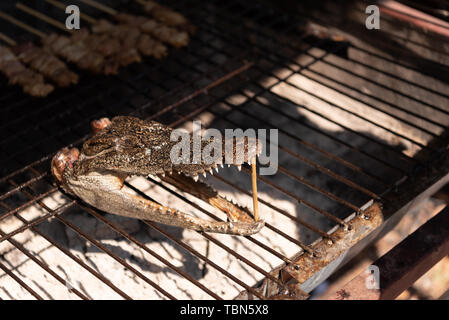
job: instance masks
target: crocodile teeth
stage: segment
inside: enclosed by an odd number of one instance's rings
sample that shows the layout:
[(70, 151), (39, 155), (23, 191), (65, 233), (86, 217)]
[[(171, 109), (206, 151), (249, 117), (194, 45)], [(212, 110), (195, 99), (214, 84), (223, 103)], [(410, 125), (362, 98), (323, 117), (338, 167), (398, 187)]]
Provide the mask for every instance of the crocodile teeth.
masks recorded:
[(242, 167), (243, 166), (239, 165), (237, 166), (239, 171), (241, 171)]
[(229, 169), (230, 165), (230, 164), (227, 164)]
[(220, 163), (221, 168), (225, 168), (224, 167), (223, 163)]
[(218, 174), (219, 170), (217, 166), (216, 165), (215, 170)]
[(160, 174), (163, 176), (161, 177), (165, 177), (165, 173)]
[(210, 169), (209, 171), (212, 176), (213, 174), (213, 169)]
[(195, 182), (197, 182), (199, 178), (198, 175), (194, 175), (193, 178)]
[(203, 175), (206, 179), (206, 172), (204, 170)]

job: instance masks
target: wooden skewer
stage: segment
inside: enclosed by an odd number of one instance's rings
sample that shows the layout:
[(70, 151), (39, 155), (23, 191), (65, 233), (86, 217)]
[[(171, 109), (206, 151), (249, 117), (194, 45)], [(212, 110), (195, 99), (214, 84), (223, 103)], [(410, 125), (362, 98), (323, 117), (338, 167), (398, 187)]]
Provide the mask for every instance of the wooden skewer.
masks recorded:
[(136, 2), (142, 5), (145, 5), (146, 3), (146, 1), (142, 0), (136, 0)]
[(118, 14), (118, 11), (105, 5), (104, 5), (93, 0), (78, 0), (81, 2), (91, 6), (98, 9), (111, 15), (115, 15)]
[(257, 185), (257, 178), (256, 161), (256, 157), (255, 157), (251, 160), (252, 176), (252, 181), (253, 201), (253, 208), (254, 220), (257, 221), (259, 220), (258, 207)]
[[(65, 12), (67, 6), (64, 4), (56, 0), (44, 0), (47, 2), (53, 5), (58, 8), (59, 8)], [(89, 23), (91, 24), (95, 24), (97, 21), (97, 20), (90, 16), (81, 12), (80, 15), (81, 18), (85, 20)]]
[(15, 46), (17, 44), (16, 41), (15, 41), (6, 35), (0, 32), (0, 39), (2, 40), (11, 46)]
[[(23, 4), (19, 2), (16, 5), (17, 8), (46, 22), (64, 31), (71, 33), (73, 32), (73, 30), (67, 29), (65, 25), (65, 24), (62, 23), (50, 17)], [(44, 33), (44, 37), (46, 36)]]
[(0, 11), (0, 18), (2, 18), (20, 27), (25, 30), (34, 34), (41, 38), (47, 37), (46, 36), (46, 34), (24, 23), (9, 15), (5, 13)]

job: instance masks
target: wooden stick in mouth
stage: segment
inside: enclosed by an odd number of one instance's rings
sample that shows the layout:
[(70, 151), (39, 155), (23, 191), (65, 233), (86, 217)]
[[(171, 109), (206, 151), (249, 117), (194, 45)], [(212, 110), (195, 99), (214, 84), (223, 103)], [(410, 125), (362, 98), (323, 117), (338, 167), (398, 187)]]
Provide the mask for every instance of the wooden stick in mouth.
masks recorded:
[(256, 156), (251, 160), (252, 176), (251, 174), (252, 180), (252, 184), (253, 204), (253, 208), (254, 220), (257, 221), (259, 220), (258, 207), (257, 185), (257, 183)]

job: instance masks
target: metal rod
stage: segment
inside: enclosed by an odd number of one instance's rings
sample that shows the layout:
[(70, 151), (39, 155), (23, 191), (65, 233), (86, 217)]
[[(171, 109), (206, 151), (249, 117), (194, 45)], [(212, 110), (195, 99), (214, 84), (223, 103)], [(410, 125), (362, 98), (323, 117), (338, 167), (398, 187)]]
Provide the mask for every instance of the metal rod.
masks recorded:
[[(352, 43), (351, 46), (354, 50), (357, 50), (366, 54), (377, 58), (378, 59), (386, 61), (392, 64), (397, 65), (410, 70), (420, 73), (420, 70), (415, 67), (408, 66), (401, 62), (385, 56), (381, 55), (381, 53), (372, 52), (355, 44)], [(384, 73), (391, 77), (417, 87), (423, 90), (427, 91), (444, 98), (449, 99), (449, 95), (443, 92), (438, 91), (434, 88), (427, 86), (423, 83), (419, 83), (406, 79), (402, 78), (396, 74), (389, 72), (383, 70)], [(368, 64), (367, 64), (362, 64), (366, 67), (376, 69)], [(360, 64), (359, 60), (356, 62)]]
[(55, 153), (51, 153), (51, 154), (45, 156), (40, 159), (33, 162), (20, 168), (21, 169), (16, 170), (5, 176), (1, 178), (0, 179), (0, 183), (4, 182), (10, 178), (22, 173), (27, 170), (36, 165), (40, 164), (54, 156)]
[(177, 267), (142, 243), (128, 233), (119, 228), (108, 220), (102, 216), (95, 210), (83, 205), (80, 206), (98, 219), (107, 225), (113, 230), (121, 235), (125, 238), (134, 243), (147, 252), (166, 265), (181, 276), (185, 278), (193, 284), (215, 299), (222, 300), (222, 298), (213, 292), (205, 286), (188, 274), (181, 269)]
[[(249, 69), (254, 64), (251, 62), (246, 62), (240, 67), (212, 82), (206, 86), (190, 94), (179, 100), (175, 103), (167, 106), (162, 109), (151, 116), (148, 120), (152, 120), (165, 113), (193, 99), (199, 95), (206, 93), (213, 88), (240, 74), (245, 71)], [(143, 108), (146, 106), (142, 106)]]
[[(193, 252), (202, 259), (207, 263), (211, 265), (223, 273), (227, 276), (241, 285), (247, 290), (251, 292), (257, 296), (261, 299), (265, 298), (260, 295), (257, 291), (245, 284), (238, 279), (227, 272), (211, 261), (192, 249), (188, 251)], [(76, 232), (98, 247), (97, 244), (85, 234), (65, 220), (58, 217), (56, 217), (60, 220), (66, 225), (72, 228)], [(107, 253), (116, 260), (120, 258), (116, 257), (110, 252), (105, 252)], [(95, 215), (98, 219), (100, 217), (95, 210), (90, 209), (91, 213), (95, 211)], [(29, 197), (33, 197), (31, 194), (25, 191), (22, 191)], [(47, 211), (52, 209), (47, 208), (44, 204), (40, 203), (40, 205), (44, 207)], [(36, 175), (40, 173), (33, 169), (31, 170), (35, 172)], [(115, 227), (116, 232), (120, 230)], [(148, 282), (147, 280), (152, 281), (146, 278), (145, 281)], [(217, 298), (219, 296), (211, 295)], [(175, 297), (169, 296), (171, 299)], [(126, 236), (121, 231), (119, 232)], [(88, 207), (82, 206), (86, 209)], [(131, 271), (134, 270), (130, 267)], [(177, 240), (176, 238), (171, 240)], [(185, 245), (181, 245), (185, 248)], [(127, 265), (124, 266), (129, 268)], [(145, 220), (144, 222), (148, 224)], [(179, 243), (181, 242), (177, 241), (179, 245)], [(99, 247), (101, 249), (103, 247)], [(120, 262), (122, 261), (117, 260)], [(27, 224), (30, 225), (30, 223)]]
[[(380, 183), (384, 186), (388, 186), (388, 183), (387, 183), (378, 177), (367, 172), (363, 169), (325, 150), (294, 135), (287, 132), (279, 127), (279, 131), (312, 150), (314, 150), (322, 154), (326, 157), (340, 163), (354, 171), (365, 175)], [(271, 126), (271, 124), (257, 116), (244, 110), (242, 106), (246, 105), (249, 101), (253, 101), (276, 112), (296, 121), (296, 119), (278, 109), (274, 110), (272, 106), (265, 102), (256, 100), (251, 97), (244, 91), (237, 92), (247, 97), (249, 99), (238, 107), (226, 101), (221, 102), (241, 113), (243, 113)], [(220, 116), (219, 114), (210, 110), (210, 107), (214, 105), (212, 102), (205, 105), (200, 106), (188, 115), (183, 117), (172, 124), (172, 126), (176, 126), (184, 122), (187, 118), (191, 118), (203, 111), (207, 110), (215, 115)], [(310, 129), (318, 132), (324, 134), (316, 128), (303, 123), (300, 123)], [(294, 154), (295, 157), (302, 157), (290, 150), (286, 149), (290, 153)], [(365, 189), (363, 192), (371, 192)], [(224, 118), (228, 121), (228, 118)]]
[[(407, 172), (401, 168), (393, 165), (392, 164), (381, 159), (364, 151), (350, 145), (339, 139), (334, 136), (326, 134), (317, 128), (310, 126), (302, 121), (301, 120), (301, 125), (307, 126), (307, 127), (324, 135), (326, 135), (330, 138), (340, 143), (341, 144), (346, 146), (352, 150), (376, 160), (386, 166), (406, 174)], [(278, 81), (272, 85), (268, 87), (264, 87), (256, 83), (255, 84), (263, 91), (256, 93), (253, 97), (249, 97), (246, 93), (242, 93), (250, 99), (254, 99), (266, 92), (273, 94), (275, 94), (270, 91), (271, 87), (272, 87), (283, 81), (278, 79)], [(306, 69), (312, 64), (318, 61), (325, 61), (324, 58), (329, 52), (318, 58), (312, 55), (310, 56), (316, 59), (316, 60), (310, 63), (305, 66), (300, 66), (301, 68)], [(278, 96), (279, 99), (287, 101), (292, 104), (296, 105), (297, 104), (283, 97)], [(308, 110), (313, 113), (321, 117), (322, 115), (312, 110)], [(261, 103), (265, 106), (270, 107), (264, 103)], [(277, 112), (282, 112), (281, 110), (277, 110)], [(304, 108), (306, 106), (300, 106)], [(305, 51), (302, 52), (305, 53)], [(354, 133), (357, 134), (357, 132)]]
[(449, 23), (443, 20), (439, 19), (415, 9), (408, 6), (402, 4), (396, 1), (387, 0), (379, 3), (381, 7), (381, 11), (396, 18), (401, 19), (409, 23), (411, 23), (424, 29), (425, 30), (429, 30), (433, 32), (441, 35), (449, 39)]
[[(32, 254), (24, 247), (20, 243), (13, 239), (8, 239), (7, 241), (9, 242), (20, 251), (24, 254), (30, 259), (37, 264), (43, 269), (47, 272), (58, 281), (64, 285), (66, 285), (66, 281), (49, 267), (45, 263), (38, 259)], [(84, 300), (88, 300), (89, 298), (75, 288), (71, 288), (73, 289), (71, 291)], [(0, 235), (5, 237), (6, 233), (0, 230)]]
[(30, 287), (12, 272), (0, 261), (0, 269), (1, 269), (12, 278), (21, 286), (24, 288), (32, 295), (37, 299), (39, 300), (43, 300), (43, 298), (38, 294)]
[[(290, 74), (282, 78), (278, 77), (274, 75), (270, 74), (270, 76), (274, 77), (280, 81), (278, 82), (277, 82), (271, 85), (267, 88), (261, 87), (265, 90), (268, 91), (279, 83), (284, 82), (293, 75), (297, 73), (299, 71), (292, 71)], [(393, 152), (400, 154), (403, 158), (409, 161), (413, 161), (413, 159), (399, 152), (393, 148), (392, 148), (388, 145), (384, 144), (383, 143), (384, 147), (388, 148)], [(414, 141), (408, 138), (409, 137), (401, 136), (405, 139), (407, 139), (421, 147), (426, 147), (421, 144), (417, 143)], [(327, 56), (327, 53), (325, 54), (319, 58), (319, 60), (324, 62), (330, 64), (330, 63), (323, 59)], [(372, 121), (371, 121), (373, 125), (380, 127), (384, 129), (389, 130), (383, 126)], [(304, 54), (308, 55), (313, 58), (317, 59), (317, 57), (305, 51)], [(298, 89), (306, 92), (313, 95), (312, 93), (308, 92), (303, 89), (291, 84), (292, 85)], [(370, 121), (359, 115), (356, 114), (354, 115), (366, 121)], [(266, 73), (266, 70), (262, 69), (258, 66), (256, 64), (256, 67), (260, 69), (262, 72)], [(389, 87), (383, 86), (384, 88), (388, 90), (393, 90), (393, 89)], [(392, 134), (398, 135), (400, 135), (394, 132), (390, 130)], [(300, 65), (301, 69), (305, 69), (306, 67)], [(371, 140), (374, 142), (381, 143), (375, 140)], [(338, 108), (343, 109), (343, 110), (348, 111), (347, 110), (341, 107)], [(337, 107), (339, 107), (334, 104), (330, 103), (332, 105)], [(324, 99), (320, 97), (319, 97), (318, 98), (322, 100)], [(293, 61), (292, 63), (297, 64), (297, 63)], [(398, 94), (400, 94), (405, 95), (399, 92)], [(277, 54), (274, 51), (273, 54)], [(366, 136), (363, 137), (367, 138)], [(254, 31), (257, 32), (257, 30)], [(270, 59), (270, 57), (267, 58)]]
[[(280, 165), (278, 167), (281, 172), (291, 177), (305, 185), (310, 188), (324, 195), (329, 198), (346, 206), (357, 212), (360, 210), (358, 207), (339, 197), (330, 192), (327, 191), (311, 182), (303, 177), (297, 175), (292, 172), (284, 167)], [(236, 125), (236, 123), (232, 121), (225, 117), (221, 117), (232, 124)], [(369, 194), (375, 196), (375, 200), (381, 198), (377, 195), (368, 191)], [(362, 188), (357, 188), (361, 191), (365, 189)], [(209, 110), (213, 114), (217, 114), (214, 112)], [(251, 171), (247, 170), (249, 171), (252, 176)], [(332, 174), (331, 176), (335, 178)], [(248, 170), (246, 169), (246, 168), (243, 169)]]
[[(63, 212), (77, 203), (74, 199), (72, 201), (65, 204), (61, 206), (54, 210), (49, 210), (48, 213), (38, 218), (31, 220), (26, 224), (21, 227), (18, 228), (11, 232), (2, 234), (0, 238), (0, 242), (4, 241), (9, 239), (17, 234), (25, 231), (31, 227), (41, 223), (56, 215)], [(42, 202), (38, 201), (36, 202), (40, 205), (42, 205)], [(33, 199), (35, 198), (31, 198), (29, 199)]]
[[(373, 45), (379, 44), (390, 49), (395, 50), (398, 54), (402, 55), (407, 56), (412, 60), (418, 62), (414, 55), (413, 51), (403, 46), (399, 46), (395, 43), (390, 45), (388, 42), (375, 41)], [(418, 46), (422, 47), (426, 47), (426, 45), (416, 43), (408, 37), (402, 37), (394, 33), (389, 33), (389, 36), (396, 38), (408, 43), (413, 43)], [(320, 24), (325, 25), (329, 24), (324, 17), (324, 19), (316, 15), (312, 16), (309, 15), (309, 19), (314, 22)], [(435, 77), (436, 68), (432, 68), (432, 70), (430, 71), (418, 69), (419, 72), (427, 74)], [(363, 37), (367, 35), (357, 30), (352, 29), (353, 35), (354, 33), (356, 36)], [(448, 55), (446, 52), (433, 48), (432, 47), (431, 51), (437, 52)], [(433, 37), (447, 42), (447, 39), (443, 37), (435, 37), (438, 35), (433, 35)], [(297, 10), (297, 13), (301, 15), (307, 15), (307, 12)], [(422, 32), (427, 38), (428, 36), (424, 30), (419, 29), (415, 29), (415, 31), (424, 31)], [(360, 14), (365, 14), (364, 10), (359, 10)], [(392, 19), (383, 18), (387, 21), (392, 21)], [(429, 66), (429, 64), (425, 63), (424, 66)], [(413, 69), (413, 67), (409, 66), (407, 67)]]
[[(381, 83), (375, 81), (371, 78), (364, 76), (360, 75), (352, 70), (345, 69), (345, 68), (334, 63), (324, 60), (322, 61), (326, 64), (365, 81), (369, 82), (386, 90), (391, 91), (396, 94), (432, 109), (436, 110), (449, 116), (449, 111), (443, 109), (421, 100), (410, 95), (402, 92), (396, 89)], [(394, 105), (394, 108), (399, 110), (406, 111), (418, 117), (420, 115), (407, 109), (399, 106)], [(321, 73), (311, 70), (311, 72), (321, 75)], [(401, 119), (398, 117), (401, 121), (406, 123), (406, 120)], [(309, 56), (314, 57), (313, 54), (308, 53)], [(365, 67), (362, 63), (358, 63), (361, 65)], [(424, 118), (426, 121), (430, 121), (428, 119)], [(353, 62), (357, 62), (354, 59)], [(339, 80), (338, 83), (342, 83)], [(351, 61), (350, 57), (348, 60)], [(381, 111), (385, 113), (385, 111)]]
[(59, 190), (58, 189), (57, 187), (54, 187), (49, 190), (48, 191), (41, 194), (33, 199), (26, 202), (18, 207), (15, 208), (11, 210), (11, 209), (4, 213), (0, 216), (0, 221), (6, 219), (6, 218), (15, 214), (25, 209), (34, 204), (38, 201), (45, 198), (45, 197), (52, 196), (50, 195)]
[[(373, 192), (338, 174), (329, 169), (322, 166), (309, 159), (286, 148), (279, 144), (274, 146), (280, 148), (278, 149), (294, 157), (312, 167), (333, 178), (338, 181), (342, 182), (350, 187), (368, 195), (369, 196), (375, 199), (380, 200), (379, 196)], [(271, 123), (262, 119), (262, 118), (256, 116), (252, 113), (244, 111), (242, 108), (232, 105), (228, 102), (224, 100), (224, 104), (228, 105), (235, 110), (255, 119), (271, 127), (272, 127)], [(231, 120), (227, 117), (210, 110), (207, 110), (215, 115), (236, 126), (240, 126), (241, 125)], [(292, 135), (280, 128), (278, 130), (282, 133), (286, 134), (293, 138), (297, 137)], [(267, 142), (270, 143), (270, 139), (267, 138)]]
[[(289, 57), (283, 56), (279, 52), (270, 50), (271, 55), (264, 58), (273, 61), (272, 56), (281, 57), (283, 62), (284, 67), (292, 70), (289, 64), (291, 64), (304, 68), (299, 63)], [(295, 47), (290, 43), (280, 43), (279, 39), (273, 38), (267, 38), (266, 34), (257, 29), (252, 30), (259, 35), (270, 40), (274, 40), (280, 44), (285, 45), (295, 50)], [(449, 114), (449, 111), (442, 109), (419, 100), (416, 102), (425, 103), (427, 107), (436, 109), (446, 114)], [(224, 15), (216, 13), (225, 19), (229, 21), (232, 19), (232, 16)], [(315, 56), (306, 51), (303, 52), (303, 53), (313, 58), (316, 57)], [(383, 88), (397, 92), (397, 91), (392, 88), (387, 86), (383, 86)], [(256, 46), (263, 48), (263, 42), (257, 42)], [(321, 61), (325, 63), (337, 67), (336, 65), (332, 64), (326, 60)], [(402, 109), (398, 106), (393, 106), (396, 108), (407, 111), (409, 114), (411, 111), (406, 109)], [(364, 80), (371, 81), (376, 84), (382, 85), (370, 79), (364, 78)], [(318, 73), (309, 67), (308, 71), (315, 73)], [(288, 60), (288, 64), (284, 62), (286, 57)], [(377, 70), (371, 66), (367, 66), (368, 68)], [(396, 76), (398, 78), (402, 81), (408, 81)], [(354, 76), (361, 77), (357, 74), (353, 73)], [(349, 56), (348, 61), (353, 61)], [(415, 113), (411, 113), (417, 116), (419, 115)], [(349, 44), (353, 47), (354, 47), (354, 44)], [(357, 63), (363, 65), (359, 62), (355, 61)], [(415, 84), (413, 85), (419, 86), (419, 84)], [(410, 38), (405, 40), (410, 41)], [(419, 72), (421, 70), (414, 70)], [(386, 59), (384, 56), (382, 59)], [(431, 90), (426, 88), (425, 90)], [(400, 94), (404, 94), (399, 92), (398, 92)], [(360, 48), (356, 48), (360, 50)]]
[(249, 286), (238, 278), (233, 275), (193, 248), (189, 245), (175, 237), (171, 236), (170, 234), (155, 223), (147, 220), (144, 220), (143, 222), (165, 236), (167, 238), (174, 242), (186, 250), (217, 270), (227, 277), (247, 290), (264, 301), (265, 297), (262, 295), (252, 287)]
[[(16, 123), (26, 117), (32, 116), (47, 109), (56, 105), (58, 101), (56, 101), (45, 105), (31, 111), (24, 115), (17, 117), (7, 124), (10, 125)], [(178, 90), (180, 91), (188, 85), (192, 85), (192, 88), (196, 80), (201, 80), (203, 76), (198, 76), (198, 77), (189, 81), (183, 81), (183, 84), (158, 98), (159, 99), (163, 99), (171, 95), (175, 94)], [(39, 123), (39, 126), (43, 125), (48, 122), (52, 120), (65, 114), (70, 112), (70, 108), (60, 113), (55, 113)], [(36, 127), (27, 126), (24, 130), (26, 130), (21, 132), (17, 130), (13, 133), (9, 134), (3, 141), (10, 139), (17, 136), (21, 133), (28, 132)], [(125, 102), (133, 96), (128, 96), (114, 102), (117, 104)], [(68, 98), (73, 98), (78, 92), (73, 90), (73, 93), (69, 93)], [(109, 88), (103, 93), (107, 95), (111, 93), (115, 89)], [(164, 66), (164, 64), (160, 64), (154, 67), (155, 72)], [(88, 99), (78, 104), (81, 107), (91, 101)], [(148, 103), (138, 108), (143, 110), (148, 107)], [(60, 132), (61, 133), (71, 130), (69, 126)], [(211, 71), (217, 74), (221, 67), (216, 68), (218, 69)], [(141, 93), (136, 93), (135, 96), (139, 95)], [(132, 88), (136, 89), (133, 84)], [(213, 51), (210, 55), (214, 55)], [(91, 99), (95, 98), (93, 95)], [(99, 113), (100, 117), (103, 115)], [(0, 128), (4, 128), (4, 126), (0, 127)], [(89, 86), (87, 89), (91, 88)], [(207, 90), (203, 92), (204, 94)], [(130, 85), (132, 84), (128, 82)]]
[[(48, 212), (55, 216), (59, 220), (66, 225), (72, 229), (84, 238), (103, 251), (127, 268), (133, 272), (143, 280), (149, 284), (154, 288), (169, 298), (175, 300), (176, 298), (162, 288), (153, 281), (142, 274), (137, 270), (130, 265), (123, 259), (115, 255), (103, 245), (90, 237), (85, 233), (71, 223), (69, 221), (54, 213), (56, 211), (51, 209), (42, 202), (38, 202), (39, 205)], [(24, 190), (22, 191), (25, 195), (31, 199), (35, 198), (31, 193)], [(0, 231), (0, 235), (6, 235)], [(9, 239), (7, 241), (13, 241), (15, 240)], [(73, 292), (77, 289), (72, 289)], [(77, 203), (75, 200), (73, 202)], [(58, 211), (61, 207), (57, 209)]]
[(259, 175), (259, 179), (265, 183), (277, 189), (295, 199), (300, 203), (327, 217), (331, 220), (343, 226), (347, 226), (347, 224), (341, 219), (333, 215), (325, 210), (318, 207), (307, 200), (301, 198), (289, 191), (284, 188), (277, 185), (264, 177), (263, 177)]
[[(118, 288), (109, 280), (100, 273), (88, 265), (69, 251), (53, 240), (46, 235), (37, 228), (33, 226), (29, 228), (37, 234), (42, 237), (54, 246), (56, 247), (66, 255), (76, 262), (85, 269), (89, 271), (93, 275), (103, 282), (120, 295), (124, 298), (129, 300), (131, 298)], [(27, 224), (30, 222), (21, 216), (21, 215), (17, 214), (15, 216), (23, 223)], [(5, 204), (0, 201), (0, 205), (10, 211), (9, 212), (16, 211), (11, 209)], [(34, 200), (40, 197), (32, 199)], [(13, 185), (15, 183), (12, 181)]]
[[(209, 90), (217, 86), (241, 73), (247, 69), (253, 64), (250, 63), (245, 63), (243, 66), (236, 69), (213, 81), (207, 85), (197, 90), (193, 93), (180, 99), (177, 103), (168, 106), (147, 120), (150, 120), (154, 118), (159, 114), (165, 113), (175, 108), (183, 103), (191, 100), (197, 96), (202, 94), (206, 94)], [(44, 120), (39, 123), (39, 127), (40, 126), (52, 120), (57, 117), (60, 117), (65, 114), (72, 112), (68, 108), (67, 110), (56, 114), (55, 115)], [(82, 125), (84, 123), (79, 123), (71, 127), (67, 127), (58, 132), (60, 134), (70, 131), (75, 127)], [(115, 101), (117, 106), (132, 97), (124, 97), (120, 100)], [(14, 134), (11, 134), (6, 138), (3, 141), (10, 139), (18, 135), (19, 131)], [(29, 145), (20, 151), (22, 152), (33, 147), (33, 145)], [(36, 128), (29, 126), (24, 130), (29, 131)], [(89, 135), (86, 135), (85, 138), (80, 139), (73, 144), (83, 141)], [(51, 135), (47, 135), (44, 139), (49, 139), (54, 137)], [(95, 113), (102, 117), (102, 111)], [(12, 154), (13, 155), (8, 155), (10, 159), (16, 154)], [(79, 106), (83, 105), (88, 102), (82, 102)], [(147, 105), (140, 107), (143, 109), (147, 107)], [(111, 88), (108, 92), (112, 91), (114, 89)], [(136, 96), (140, 95), (137, 92), (135, 95)], [(41, 139), (40, 143), (44, 142)], [(47, 105), (48, 107), (53, 105)]]
[(24, 188), (25, 187), (42, 179), (49, 174), (47, 173), (49, 172), (44, 172), (38, 176), (30, 179), (24, 183), (0, 195), (0, 201), (6, 198), (12, 194)]
[[(276, 211), (287, 217), (292, 220), (300, 224), (318, 234), (321, 236), (332, 240), (332, 236), (322, 230), (319, 229), (299, 218), (290, 214), (286, 211), (279, 208), (271, 204), (270, 202), (266, 201), (259, 197), (258, 200), (259, 202)], [(225, 183), (234, 188), (240, 192), (249, 195), (247, 196), (251, 196), (251, 193), (245, 190), (237, 185), (222, 177), (218, 175), (213, 175), (213, 177)]]
[[(357, 212), (360, 210), (357, 206), (355, 206), (344, 200), (328, 192), (327, 191), (312, 184), (305, 179), (296, 175), (295, 175), (284, 168), (282, 168), (286, 174), (287, 174), (315, 190), (319, 192), (348, 207)], [(375, 199), (379, 199), (379, 196), (362, 187), (358, 187), (359, 190), (363, 192), (367, 193), (372, 196), (374, 196)], [(184, 118), (177, 121), (176, 120), (176, 124), (181, 123), (179, 122), (184, 122)], [(347, 179), (341, 179), (341, 181), (345, 181), (348, 182)], [(357, 186), (356, 184), (352, 184), (353, 186)], [(195, 110), (196, 113), (199, 110)]]
[[(81, 206), (86, 210), (89, 211), (95, 215), (98, 218), (104, 222), (105, 222), (103, 217), (103, 219), (96, 213), (96, 211), (85, 206)], [(40, 174), (38, 171), (32, 168), (31, 169), (33, 172), (34, 170), (35, 175), (39, 176)], [(25, 191), (21, 191), (24, 192), (27, 196), (31, 196), (32, 195)], [(125, 236), (122, 231), (119, 231), (116, 227), (115, 230), (119, 232), (123, 235)], [(291, 263), (293, 262), (288, 259), (285, 259), (286, 262)], [(45, 210), (50, 210), (44, 205), (42, 204), (40, 205), (47, 209)], [(10, 183), (11, 183), (17, 187), (17, 183), (16, 185), (15, 183), (10, 181)], [(217, 298), (219, 298), (218, 296), (214, 295), (213, 296)], [(132, 236), (128, 235), (127, 238), (131, 237)], [(268, 276), (268, 274), (265, 274), (265, 276)], [(110, 225), (113, 225), (109, 223), (107, 223)], [(167, 262), (162, 261), (165, 263)], [(130, 186), (131, 188), (133, 187), (131, 186)], [(261, 246), (263, 245), (261, 244), (260, 244)], [(275, 278), (272, 279), (275, 280)], [(261, 270), (263, 271), (262, 268)]]
[(112, 252), (99, 242), (94, 239), (78, 228), (66, 219), (58, 215), (57, 218), (64, 224), (75, 231), (79, 235), (107, 254), (115, 260), (131, 271), (144, 281), (161, 293), (167, 297), (172, 300), (176, 300), (176, 298), (157, 284), (153, 281), (144, 275), (125, 261), (125, 260), (119, 257)]
[[(154, 184), (159, 186), (165, 190), (169, 192), (178, 198), (190, 205), (214, 219), (218, 221), (221, 220), (217, 216), (206, 210), (201, 207), (195, 203), (187, 199), (187, 198), (172, 190), (163, 184), (151, 178), (147, 179)], [(262, 247), (266, 250), (272, 254), (289, 263), (292, 263), (292, 261), (286, 257), (279, 254), (271, 248), (264, 245), (253, 237), (251, 236), (246, 236), (245, 238), (258, 245)], [(313, 253), (313, 250), (306, 245), (299, 241), (295, 239), (292, 242), (296, 244), (305, 251), (310, 252), (308, 253)], [(144, 197), (149, 199), (154, 202), (158, 202), (153, 199), (133, 186), (129, 184), (126, 185), (137, 193)], [(266, 227), (269, 224), (265, 223)], [(274, 231), (276, 232), (276, 228)]]

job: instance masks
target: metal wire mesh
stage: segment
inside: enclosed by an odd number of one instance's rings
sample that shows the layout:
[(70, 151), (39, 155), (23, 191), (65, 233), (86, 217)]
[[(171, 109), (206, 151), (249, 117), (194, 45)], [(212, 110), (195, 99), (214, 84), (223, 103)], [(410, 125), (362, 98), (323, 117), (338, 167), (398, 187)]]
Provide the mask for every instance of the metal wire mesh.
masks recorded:
[[(39, 281), (52, 281), (69, 288), (70, 298), (93, 299), (82, 286), (88, 279), (75, 279), (47, 261), (64, 260), (100, 282), (99, 288), (106, 287), (119, 298), (135, 298), (135, 292), (123, 289), (123, 278), (152, 289), (151, 297), (170, 299), (195, 296), (188, 293), (194, 289), (201, 292), (200, 297), (222, 299), (223, 293), (187, 267), (173, 263), (163, 247), (158, 251), (148, 244), (147, 239), (131, 233), (112, 217), (75, 199), (64, 196), (53, 183), (49, 170), (49, 160), (59, 148), (69, 145), (79, 146), (88, 136), (90, 120), (101, 117), (128, 114), (155, 120), (176, 127), (208, 114), (211, 126), (221, 128), (277, 128), (279, 132), (280, 171), (274, 176), (258, 176), (262, 191), (259, 200), (264, 209), (272, 210), (262, 234), (239, 239), (239, 245), (251, 248), (262, 256), (272, 256), (274, 263), (262, 266), (233, 247), (221, 236), (198, 233), (198, 237), (212, 246), (206, 250), (195, 246), (195, 241), (187, 241), (175, 230), (147, 221), (140, 222), (146, 230), (176, 248), (189, 259), (199, 261), (240, 290), (246, 290), (260, 299), (267, 298), (253, 287), (262, 279), (267, 278), (283, 287), (282, 281), (270, 272), (277, 263), (292, 263), (291, 257), (299, 252), (314, 255), (313, 242), (321, 238), (332, 240), (329, 230), (336, 226), (345, 227), (347, 217), (372, 199), (381, 200), (383, 195), (439, 151), (428, 145), (429, 141), (446, 139), (442, 134), (449, 122), (447, 85), (431, 78), (419, 69), (376, 50), (356, 43), (313, 36), (304, 30), (305, 22), (302, 17), (288, 15), (268, 5), (248, 5), (235, 1), (188, 1), (169, 3), (172, 7), (183, 13), (199, 28), (187, 49), (169, 51), (169, 58), (161, 62), (149, 60), (122, 70), (117, 77), (92, 77), (83, 73), (77, 88), (58, 91), (45, 100), (30, 99), (2, 81), (0, 138), (2, 177), (0, 181), (0, 244), (4, 247), (0, 259), (1, 277), (10, 277), (25, 291), (36, 298), (51, 298), (53, 293), (44, 291)], [(120, 277), (105, 273), (87, 259), (80, 257), (76, 248), (60, 241), (57, 232), (62, 226), (82, 240), (83, 245), (109, 256), (108, 263), (120, 265), (124, 270)], [(158, 202), (145, 183), (150, 183), (193, 210), (214, 219), (223, 218), (196, 200), (155, 179), (148, 178), (144, 184), (128, 182), (127, 186), (144, 197)], [(236, 178), (237, 172), (227, 172), (207, 179), (223, 190), (249, 196), (249, 187)], [(6, 259), (10, 251), (18, 251), (41, 269), (40, 280), (20, 273), (20, 263)], [(124, 244), (124, 249), (115, 248), (105, 239), (98, 239), (93, 231), (80, 221), (85, 217), (94, 218), (97, 226), (107, 229)], [(223, 260), (209, 258), (208, 250), (221, 250), (246, 269), (251, 276), (241, 277), (232, 273)], [(39, 237), (58, 252), (56, 258), (46, 259), (31, 242), (23, 240), (27, 232)], [(169, 272), (163, 279), (146, 272), (141, 266), (148, 257)], [(139, 6), (132, 2), (107, 2), (116, 7), (139, 13)], [(137, 248), (143, 253), (140, 260), (126, 254), (127, 245)], [(295, 205), (286, 209), (271, 200), (277, 196)], [(173, 285), (170, 272), (185, 279), (181, 287)], [(46, 32), (49, 27), (29, 17), (25, 20)], [(37, 8), (57, 17), (61, 13), (45, 5)], [(266, 240), (273, 234), (282, 241), (278, 247)], [(327, 96), (328, 91), (342, 98), (339, 103)], [(239, 175), (248, 178), (249, 170), (245, 167)], [(18, 31), (10, 27), (11, 35), (20, 39)], [(382, 61), (384, 69), (368, 62)], [(90, 15), (101, 16), (99, 12), (89, 9)], [(80, 282), (78, 288), (70, 284), (75, 280)], [(4, 295), (14, 297), (6, 287)], [(392, 28), (391, 37), (400, 37)], [(407, 76), (402, 76), (399, 70), (407, 70)], [(15, 223), (1, 224), (13, 218)], [(412, 43), (423, 48), (425, 43)], [(288, 245), (295, 249), (283, 250)]]

